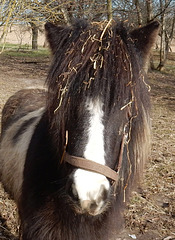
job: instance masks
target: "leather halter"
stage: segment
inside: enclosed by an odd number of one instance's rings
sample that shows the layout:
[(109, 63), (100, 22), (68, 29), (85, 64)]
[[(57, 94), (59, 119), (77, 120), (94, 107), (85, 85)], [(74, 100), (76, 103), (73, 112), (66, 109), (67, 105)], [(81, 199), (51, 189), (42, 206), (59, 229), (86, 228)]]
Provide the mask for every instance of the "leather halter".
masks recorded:
[(114, 196), (115, 194), (116, 188), (118, 181), (119, 175), (119, 171), (121, 167), (123, 158), (123, 154), (126, 136), (126, 133), (124, 133), (122, 139), (120, 149), (118, 162), (117, 166), (115, 166), (114, 170), (109, 167), (84, 158), (70, 155), (66, 152), (64, 154), (64, 161), (67, 162), (73, 166), (86, 170), (94, 172), (101, 174), (105, 176), (113, 181), (114, 189)]

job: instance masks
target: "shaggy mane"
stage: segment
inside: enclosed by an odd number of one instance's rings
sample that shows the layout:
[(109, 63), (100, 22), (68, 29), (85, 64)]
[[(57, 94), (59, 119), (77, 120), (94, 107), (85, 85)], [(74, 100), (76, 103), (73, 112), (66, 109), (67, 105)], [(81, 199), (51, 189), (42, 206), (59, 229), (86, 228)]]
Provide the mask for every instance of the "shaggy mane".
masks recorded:
[(132, 39), (128, 33), (126, 28), (121, 24), (116, 24), (115, 21), (98, 23), (94, 23), (88, 24), (83, 21), (79, 21), (71, 27), (66, 27), (60, 31), (57, 41), (57, 46), (47, 80), (47, 84), (49, 89), (49, 96), (48, 109), (51, 115), (61, 107), (62, 103), (64, 110), (71, 98), (76, 97), (79, 101), (86, 96), (97, 97), (103, 97), (104, 106), (111, 109), (113, 105), (116, 101), (121, 109), (124, 105), (134, 101), (134, 89), (137, 81), (139, 81), (144, 76), (141, 74), (139, 60), (136, 54)]

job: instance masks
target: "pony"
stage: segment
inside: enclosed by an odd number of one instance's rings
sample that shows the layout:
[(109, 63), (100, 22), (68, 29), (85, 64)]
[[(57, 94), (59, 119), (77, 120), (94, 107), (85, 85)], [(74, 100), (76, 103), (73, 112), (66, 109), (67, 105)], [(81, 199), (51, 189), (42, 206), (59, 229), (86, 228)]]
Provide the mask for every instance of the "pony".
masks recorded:
[(19, 210), (20, 226), (20, 236), (22, 240), (98, 240), (115, 239), (122, 224), (122, 213), (130, 192), (136, 187), (143, 174), (144, 164), (148, 156), (150, 145), (150, 106), (149, 87), (145, 79), (146, 68), (151, 48), (155, 42), (159, 27), (159, 23), (155, 21), (141, 28), (130, 30), (123, 24), (113, 21), (95, 22), (89, 23), (79, 19), (72, 26), (57, 26), (51, 23), (46, 23), (45, 28), (47, 37), (52, 53), (52, 60), (46, 81), (47, 89), (25, 89), (21, 90), (9, 98), (2, 111), (2, 127), (0, 145), (0, 178), (5, 189), (16, 202)]

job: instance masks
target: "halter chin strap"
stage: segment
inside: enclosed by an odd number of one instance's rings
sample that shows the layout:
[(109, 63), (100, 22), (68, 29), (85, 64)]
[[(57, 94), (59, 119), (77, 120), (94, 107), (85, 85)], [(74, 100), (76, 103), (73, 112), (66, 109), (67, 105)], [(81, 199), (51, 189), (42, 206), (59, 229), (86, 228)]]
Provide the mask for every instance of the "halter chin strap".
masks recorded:
[(101, 174), (105, 176), (113, 181), (114, 191), (114, 197), (116, 194), (116, 189), (118, 181), (119, 175), (119, 171), (121, 167), (123, 158), (123, 154), (126, 136), (126, 134), (123, 134), (122, 141), (121, 143), (119, 156), (118, 163), (114, 170), (109, 167), (84, 158), (70, 155), (66, 152), (64, 154), (64, 161), (67, 162), (73, 166), (86, 170), (94, 172)]

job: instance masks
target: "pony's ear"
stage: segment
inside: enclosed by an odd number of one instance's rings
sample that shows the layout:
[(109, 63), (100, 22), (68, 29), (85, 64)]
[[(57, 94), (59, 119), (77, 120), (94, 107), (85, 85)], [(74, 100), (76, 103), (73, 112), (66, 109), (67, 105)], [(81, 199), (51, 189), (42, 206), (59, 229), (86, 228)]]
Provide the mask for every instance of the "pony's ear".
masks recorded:
[(140, 53), (142, 60), (142, 67), (147, 71), (148, 66), (148, 62), (149, 56), (151, 49), (155, 43), (156, 41), (159, 30), (160, 25), (158, 21), (155, 21), (145, 26), (134, 30), (130, 33), (132, 40), (133, 40), (136, 47)]
[(45, 25), (46, 37), (51, 49), (53, 54), (54, 54), (59, 44), (61, 32), (62, 30), (63, 32), (64, 28), (63, 26), (57, 26), (51, 23), (47, 22)]

